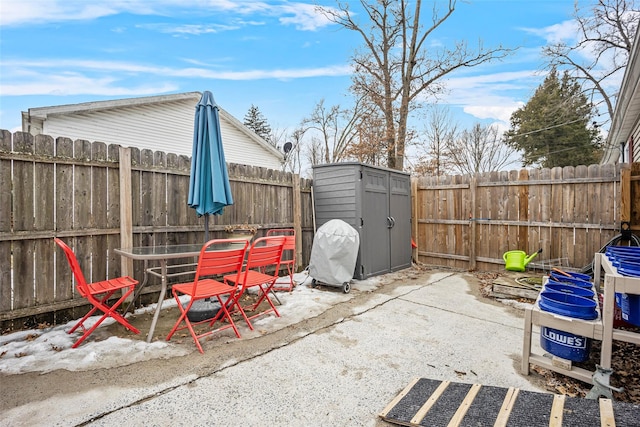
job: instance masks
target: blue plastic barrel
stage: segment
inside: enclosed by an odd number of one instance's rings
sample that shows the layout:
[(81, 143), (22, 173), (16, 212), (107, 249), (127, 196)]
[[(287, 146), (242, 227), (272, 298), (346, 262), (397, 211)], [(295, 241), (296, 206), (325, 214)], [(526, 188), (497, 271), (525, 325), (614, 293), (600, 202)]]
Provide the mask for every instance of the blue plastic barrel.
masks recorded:
[[(569, 293), (556, 291), (545, 289), (540, 293), (539, 304), (540, 309), (544, 311), (569, 317), (586, 320), (592, 320), (597, 318), (597, 303), (594, 298), (589, 298)], [(546, 351), (554, 355), (571, 361), (580, 362), (588, 360), (591, 342), (589, 338), (556, 329), (542, 326), (541, 328), (540, 343), (542, 348)]]

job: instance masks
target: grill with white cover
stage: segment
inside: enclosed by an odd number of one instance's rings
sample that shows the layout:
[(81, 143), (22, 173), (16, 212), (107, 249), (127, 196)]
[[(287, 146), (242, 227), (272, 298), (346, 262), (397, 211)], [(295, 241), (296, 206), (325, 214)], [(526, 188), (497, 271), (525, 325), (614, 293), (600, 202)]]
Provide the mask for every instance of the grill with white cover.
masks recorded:
[(333, 219), (319, 227), (314, 237), (309, 266), (309, 274), (313, 279), (312, 284), (314, 285), (318, 282), (332, 286), (341, 286), (344, 293), (348, 293), (351, 287), (350, 283), (353, 277), (357, 259), (360, 241), (358, 232), (350, 225), (340, 219)]

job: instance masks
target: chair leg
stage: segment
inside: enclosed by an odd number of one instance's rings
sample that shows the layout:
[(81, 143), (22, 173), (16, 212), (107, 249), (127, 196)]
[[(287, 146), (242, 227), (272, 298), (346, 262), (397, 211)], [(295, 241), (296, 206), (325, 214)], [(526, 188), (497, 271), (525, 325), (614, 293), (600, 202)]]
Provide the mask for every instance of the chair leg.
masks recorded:
[(234, 303), (234, 297), (230, 295), (224, 303), (221, 296), (217, 295), (218, 300), (220, 304), (223, 315), (218, 319), (215, 318), (219, 317), (217, 315), (211, 323), (211, 327), (218, 320), (221, 322), (226, 318), (229, 322), (229, 326), (231, 326), (237, 338), (241, 338), (241, 336), (238, 329), (234, 322), (229, 309)]
[(89, 315), (99, 310), (104, 313), (94, 324), (92, 327), (84, 331), (84, 333), (78, 341), (72, 345), (72, 348), (77, 348), (106, 318), (111, 317), (126, 328), (137, 334), (141, 332), (138, 329), (134, 327), (125, 319), (121, 315), (115, 311), (134, 289), (131, 289), (124, 294), (116, 303), (111, 306), (108, 306), (104, 303), (115, 291), (110, 292), (100, 300), (90, 300), (94, 306), (86, 316), (68, 332), (70, 333), (80, 326), (84, 329), (83, 323)]
[[(97, 311), (99, 307), (88, 297), (89, 302), (91, 302), (93, 306), (92, 306), (91, 310), (82, 317), (67, 333), (70, 334), (74, 332), (80, 326), (84, 331), (84, 321), (90, 317)], [(104, 306), (105, 301), (107, 301), (115, 292), (115, 290), (107, 293), (100, 299), (98, 304)], [(101, 311), (105, 311), (101, 309)]]
[[(174, 298), (176, 299), (178, 307), (181, 313), (177, 321), (172, 329), (167, 336), (166, 339), (168, 342), (177, 330), (186, 328), (188, 329), (193, 340), (200, 353), (203, 355), (204, 351), (199, 341), (198, 336), (193, 328), (192, 324), (187, 316), (187, 314), (194, 302), (198, 300), (191, 298), (186, 307), (183, 307), (177, 294), (178, 293), (173, 292)], [(179, 328), (182, 322), (184, 322), (186, 326)]]

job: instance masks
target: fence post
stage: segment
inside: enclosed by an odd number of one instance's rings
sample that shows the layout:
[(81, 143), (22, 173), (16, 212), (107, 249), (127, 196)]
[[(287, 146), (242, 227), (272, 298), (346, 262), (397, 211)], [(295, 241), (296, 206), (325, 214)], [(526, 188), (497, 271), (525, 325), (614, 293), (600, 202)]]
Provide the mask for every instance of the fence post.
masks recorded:
[(469, 270), (472, 271), (476, 270), (476, 253), (477, 231), (476, 211), (477, 209), (476, 204), (477, 182), (477, 175), (474, 175), (471, 179), (469, 187), (470, 193), (471, 208), (470, 219), (470, 238), (469, 261)]
[(415, 248), (412, 244), (412, 258), (416, 263), (418, 260), (419, 243), (418, 228), (418, 194), (418, 182), (416, 178), (411, 178), (411, 195), (412, 201), (411, 206), (412, 243), (415, 243)]
[[(131, 168), (131, 149), (121, 146), (119, 149), (119, 173), (120, 195), (120, 246), (123, 248), (131, 248), (133, 245), (132, 208)], [(126, 257), (121, 257), (121, 275), (126, 276), (133, 276), (133, 259)]]
[(295, 259), (294, 272), (297, 272), (299, 264), (302, 260), (302, 213), (301, 206), (302, 202), (300, 180), (299, 174), (292, 174), (293, 186), (293, 220), (296, 239), (295, 246)]

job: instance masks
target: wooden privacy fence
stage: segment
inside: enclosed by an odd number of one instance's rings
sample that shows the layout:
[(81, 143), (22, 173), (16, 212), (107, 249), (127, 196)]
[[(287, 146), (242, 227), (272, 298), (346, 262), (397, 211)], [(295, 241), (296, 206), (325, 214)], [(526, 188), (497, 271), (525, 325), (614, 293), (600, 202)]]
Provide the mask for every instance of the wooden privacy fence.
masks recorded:
[[(121, 259), (113, 250), (122, 246), (121, 229), (131, 228), (133, 246), (204, 242), (204, 220), (187, 206), (190, 165), (190, 157), (86, 141), (40, 135), (34, 137), (26, 133), (0, 130), (0, 326), (4, 329), (21, 326), (25, 321), (54, 323), (77, 317), (86, 311), (85, 302), (76, 292), (66, 259), (53, 243), (53, 236), (60, 237), (73, 247), (88, 282), (122, 275)], [(313, 225), (310, 181), (289, 173), (248, 166), (231, 164), (228, 171), (235, 205), (224, 208), (224, 214), (210, 218), (210, 238), (223, 237), (225, 225), (246, 224), (258, 227), (258, 235), (263, 235), (270, 228), (295, 228), (299, 230), (299, 265), (307, 266), (313, 235)], [(135, 263), (131, 274), (140, 280), (143, 275), (142, 263)], [(121, 185), (130, 185), (130, 198), (121, 199)], [(159, 290), (159, 282), (150, 277), (149, 293)]]
[(616, 165), (599, 165), (489, 173), (473, 176), (423, 177), (413, 179), (414, 233), (419, 261), (429, 264), (474, 270), (495, 270), (504, 268), (503, 253), (512, 250), (523, 250), (529, 254), (544, 249), (533, 261), (541, 268), (559, 266), (581, 268), (591, 264), (595, 253), (620, 233), (620, 220), (631, 221), (633, 231), (640, 231), (640, 192), (638, 188), (638, 165), (634, 163), (633, 167)]

